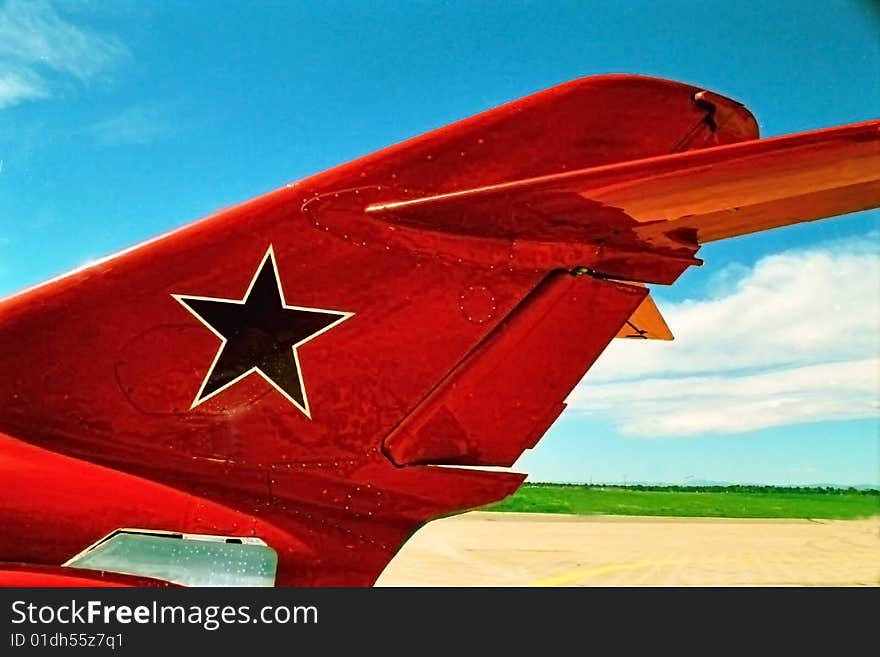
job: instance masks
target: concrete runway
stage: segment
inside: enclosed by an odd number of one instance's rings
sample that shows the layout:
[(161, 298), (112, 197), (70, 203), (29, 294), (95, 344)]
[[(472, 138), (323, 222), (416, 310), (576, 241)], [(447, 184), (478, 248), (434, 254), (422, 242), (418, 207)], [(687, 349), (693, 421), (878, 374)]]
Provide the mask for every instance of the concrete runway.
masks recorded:
[(809, 586), (880, 585), (880, 519), (837, 521), (596, 516), (474, 512), (431, 522), (414, 535), (379, 578), (376, 586), (667, 586), (805, 585)]

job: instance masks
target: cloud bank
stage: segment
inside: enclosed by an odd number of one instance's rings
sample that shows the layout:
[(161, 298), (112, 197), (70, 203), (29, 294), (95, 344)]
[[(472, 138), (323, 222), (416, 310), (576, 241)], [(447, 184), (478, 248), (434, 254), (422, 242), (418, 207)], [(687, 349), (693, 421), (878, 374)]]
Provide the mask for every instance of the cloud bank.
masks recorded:
[(763, 258), (750, 269), (737, 265), (717, 277), (719, 290), (708, 298), (658, 304), (677, 339), (671, 343), (615, 340), (568, 399), (571, 410), (606, 416), (629, 435), (668, 437), (737, 433), (803, 422), (877, 418), (880, 379), (880, 239), (874, 233), (861, 239), (823, 243), (806, 250), (793, 250)]

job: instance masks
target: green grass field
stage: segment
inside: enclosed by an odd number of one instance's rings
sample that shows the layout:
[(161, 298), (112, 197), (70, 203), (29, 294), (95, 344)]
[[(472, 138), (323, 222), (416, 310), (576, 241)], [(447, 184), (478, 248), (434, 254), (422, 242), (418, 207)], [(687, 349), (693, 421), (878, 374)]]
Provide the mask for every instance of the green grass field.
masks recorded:
[(599, 486), (526, 483), (518, 492), (500, 503), (487, 507), (486, 510), (505, 512), (532, 512), (589, 515), (595, 514), (692, 517), (851, 519), (869, 517), (880, 514), (880, 490), (763, 487), (747, 486), (685, 488), (681, 487)]

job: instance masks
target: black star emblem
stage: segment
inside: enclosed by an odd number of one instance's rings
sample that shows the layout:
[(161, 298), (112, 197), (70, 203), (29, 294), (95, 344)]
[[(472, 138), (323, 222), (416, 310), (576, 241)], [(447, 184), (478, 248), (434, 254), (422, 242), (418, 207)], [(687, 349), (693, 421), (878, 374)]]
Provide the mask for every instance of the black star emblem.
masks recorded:
[(311, 416), (298, 355), (297, 348), (350, 317), (353, 313), (286, 305), (273, 251), (270, 246), (242, 299), (238, 300), (181, 295), (172, 295), (221, 340), (221, 345), (192, 404), (192, 409), (255, 371), (307, 416)]

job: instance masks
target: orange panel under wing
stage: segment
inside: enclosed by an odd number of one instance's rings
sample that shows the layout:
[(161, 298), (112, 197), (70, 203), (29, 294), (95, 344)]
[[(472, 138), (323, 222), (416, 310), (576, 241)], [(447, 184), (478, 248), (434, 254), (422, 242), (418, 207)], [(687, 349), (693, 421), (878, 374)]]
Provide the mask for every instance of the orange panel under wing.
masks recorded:
[(649, 293), (642, 302), (618, 332), (615, 338), (634, 339), (663, 340), (668, 341), (674, 339), (672, 334), (666, 322)]

